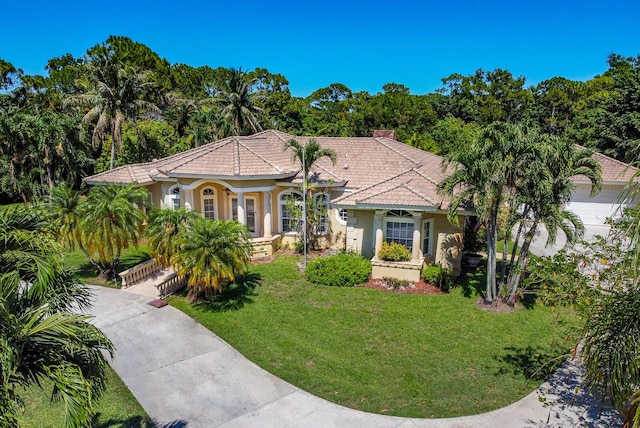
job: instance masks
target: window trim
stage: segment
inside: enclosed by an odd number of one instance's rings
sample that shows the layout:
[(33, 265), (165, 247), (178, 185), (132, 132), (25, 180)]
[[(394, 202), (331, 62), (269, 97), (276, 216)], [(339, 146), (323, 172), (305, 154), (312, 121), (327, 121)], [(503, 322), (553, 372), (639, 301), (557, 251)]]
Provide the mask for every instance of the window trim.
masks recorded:
[[(333, 208), (335, 211), (335, 217), (339, 224), (343, 225), (347, 225), (348, 211), (348, 209), (344, 208)], [(341, 214), (342, 211), (346, 212), (345, 213), (345, 219), (342, 219)]]
[[(201, 206), (202, 210), (201, 213), (203, 218), (215, 219), (219, 218), (218, 210), (217, 195), (216, 189), (210, 186), (207, 186), (202, 189), (200, 194), (201, 198)], [(213, 217), (207, 217), (205, 207), (205, 200), (213, 200)], [(204, 195), (207, 190), (209, 190), (213, 193), (209, 195)]]
[(303, 195), (300, 191), (289, 189), (283, 191), (278, 194), (278, 226), (280, 233), (287, 234), (293, 234), (297, 235), (299, 233), (293, 230), (285, 231), (283, 226), (284, 224), (283, 209), (286, 204), (285, 198), (293, 194), (297, 194), (301, 198), (300, 202), (302, 203)]
[(416, 227), (414, 218), (410, 213), (405, 210), (397, 210), (395, 211), (407, 213), (402, 215), (389, 215), (390, 211), (385, 214), (383, 221), (383, 226), (384, 242), (399, 242), (397, 241), (392, 241), (388, 236), (388, 223), (397, 223), (410, 224), (412, 225), (412, 229), (410, 238), (406, 238), (405, 241), (411, 241), (411, 246), (406, 245), (406, 243), (400, 242), (408, 248), (412, 250), (414, 245), (413, 238), (413, 230), (414, 232)]
[[(168, 208), (172, 210), (176, 210), (182, 207), (182, 199), (181, 190), (178, 184), (171, 186), (168, 190)], [(176, 204), (176, 199), (177, 201), (177, 207)]]
[(319, 235), (325, 235), (330, 233), (330, 223), (329, 219), (330, 201), (330, 194), (326, 192), (320, 192), (313, 196), (315, 202), (317, 205), (319, 197), (326, 197), (324, 204), (326, 209), (325, 214), (322, 219), (319, 226), (322, 226), (315, 232)]
[[(423, 256), (434, 256), (434, 218), (429, 218), (422, 221), (421, 238), (422, 242), (421, 243), (421, 249), (423, 253)], [(427, 237), (425, 231), (425, 225), (429, 224), (428, 248), (425, 248), (424, 242)]]

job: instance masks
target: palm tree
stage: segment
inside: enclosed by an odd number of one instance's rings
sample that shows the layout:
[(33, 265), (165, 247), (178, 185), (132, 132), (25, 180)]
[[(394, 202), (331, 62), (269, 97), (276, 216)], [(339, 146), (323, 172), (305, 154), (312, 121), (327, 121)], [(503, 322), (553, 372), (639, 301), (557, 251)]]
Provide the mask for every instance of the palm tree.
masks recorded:
[[(326, 206), (321, 201), (317, 201), (312, 197), (315, 186), (309, 186), (309, 178), (313, 165), (321, 159), (326, 157), (330, 159), (334, 166), (338, 158), (334, 150), (322, 148), (318, 142), (314, 139), (310, 139), (307, 144), (303, 145), (293, 138), (285, 143), (284, 150), (292, 149), (292, 160), (299, 163), (303, 173), (303, 179), (302, 190), (305, 194), (306, 205), (304, 211), (300, 210), (296, 201), (292, 200), (288, 207), (287, 207), (294, 217), (299, 218), (308, 215), (304, 222), (306, 226), (306, 242), (302, 243), (311, 247), (316, 246), (317, 240), (316, 232), (314, 233), (322, 219), (326, 217)], [(309, 219), (308, 213), (314, 213)]]
[(84, 123), (94, 123), (92, 138), (94, 146), (101, 147), (107, 134), (111, 136), (111, 147), (110, 170), (114, 167), (116, 148), (120, 148), (122, 141), (122, 125), (126, 120), (138, 118), (142, 113), (152, 110), (160, 112), (158, 108), (152, 103), (143, 99), (143, 95), (152, 84), (150, 80), (150, 71), (141, 71), (130, 65), (126, 65), (122, 59), (104, 48), (96, 53), (87, 66), (89, 79), (80, 82), (84, 89), (84, 93), (72, 96), (65, 101), (67, 105), (88, 109), (83, 118)]
[(517, 289), (529, 258), (529, 248), (540, 224), (544, 225), (548, 233), (547, 245), (555, 242), (558, 230), (562, 230), (566, 236), (568, 245), (573, 245), (584, 232), (584, 227), (578, 216), (563, 209), (571, 196), (574, 186), (572, 178), (579, 175), (588, 178), (591, 182), (591, 196), (595, 196), (600, 190), (602, 182), (600, 164), (592, 157), (593, 149), (578, 149), (572, 142), (552, 136), (544, 135), (541, 143), (544, 147), (539, 158), (530, 162), (527, 171), (518, 184), (518, 206), (523, 205), (526, 216), (522, 217), (524, 240), (516, 266), (510, 270), (507, 287), (508, 293), (507, 303), (514, 304), (517, 293)]
[(90, 317), (77, 314), (77, 309), (84, 310), (89, 306), (90, 291), (73, 274), (63, 268), (60, 248), (43, 230), (45, 225), (35, 209), (9, 207), (3, 210), (0, 220), (0, 426), (14, 427), (18, 425), (19, 410), (22, 405), (20, 394), (24, 388), (34, 385), (41, 385), (42, 380), (48, 379), (53, 383), (52, 398), (61, 399), (66, 411), (66, 427), (89, 427), (95, 411), (94, 403), (104, 388), (106, 362), (101, 350), (111, 354), (114, 348), (101, 331), (88, 321)]
[(303, 145), (293, 138), (285, 143), (283, 150), (292, 149), (292, 161), (298, 161), (304, 174), (304, 181), (305, 185), (308, 185), (308, 181), (312, 166), (321, 159), (325, 157), (329, 158), (334, 166), (338, 158), (334, 150), (322, 148), (318, 142), (314, 139), (310, 139), (307, 144)]
[[(117, 277), (117, 269), (122, 251), (132, 245), (137, 246), (144, 229), (145, 213), (133, 204), (145, 203), (147, 195), (147, 190), (132, 186), (107, 185), (93, 187), (85, 202), (80, 205), (79, 210), (80, 248), (88, 258), (91, 264), (100, 271), (100, 278), (108, 281)], [(97, 254), (97, 259), (93, 259), (93, 254)]]
[(180, 208), (176, 210), (166, 209), (155, 209), (150, 213), (148, 222), (147, 235), (149, 238), (149, 248), (151, 255), (160, 263), (165, 266), (170, 266), (173, 255), (179, 251), (178, 242), (179, 244), (180, 234), (187, 225), (198, 217), (195, 212), (184, 208)]
[(189, 295), (189, 300), (193, 301), (202, 296), (206, 296), (216, 293), (221, 292), (225, 285), (246, 273), (251, 252), (251, 236), (247, 227), (231, 220), (225, 221), (196, 218), (185, 227), (180, 235), (179, 249), (170, 261), (178, 267), (178, 274), (188, 277)]
[(468, 146), (447, 154), (443, 163), (444, 170), (455, 164), (457, 168), (439, 184), (439, 192), (451, 199), (448, 218), (454, 224), (458, 222), (458, 209), (464, 206), (475, 209), (479, 219), (485, 226), (487, 233), (487, 280), (485, 300), (490, 303), (497, 299), (496, 250), (498, 235), (498, 214), (504, 200), (513, 198), (513, 188), (522, 169), (522, 164), (529, 159), (528, 148), (522, 127), (518, 125), (496, 122), (486, 127), (478, 139)]
[(234, 126), (236, 134), (242, 135), (246, 135), (249, 131), (254, 133), (262, 130), (258, 117), (264, 112), (258, 105), (258, 92), (252, 92), (252, 88), (255, 82), (249, 77), (248, 73), (238, 69), (231, 68), (223, 72), (222, 78), (213, 101), (220, 109), (222, 116), (226, 118)]

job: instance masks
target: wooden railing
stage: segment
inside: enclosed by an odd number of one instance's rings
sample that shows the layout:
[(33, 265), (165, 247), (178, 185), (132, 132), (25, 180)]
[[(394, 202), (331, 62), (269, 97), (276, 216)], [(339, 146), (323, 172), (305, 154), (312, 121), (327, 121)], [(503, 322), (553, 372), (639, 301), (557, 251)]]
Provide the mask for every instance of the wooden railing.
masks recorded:
[(167, 279), (161, 283), (157, 285), (161, 298), (165, 298), (169, 295), (185, 287), (187, 283), (187, 278), (183, 276), (178, 275), (177, 273), (172, 273)]
[(122, 280), (122, 287), (125, 288), (130, 286), (140, 281), (144, 280), (153, 274), (163, 269), (163, 266), (154, 259), (149, 260), (124, 271), (120, 272), (119, 275)]

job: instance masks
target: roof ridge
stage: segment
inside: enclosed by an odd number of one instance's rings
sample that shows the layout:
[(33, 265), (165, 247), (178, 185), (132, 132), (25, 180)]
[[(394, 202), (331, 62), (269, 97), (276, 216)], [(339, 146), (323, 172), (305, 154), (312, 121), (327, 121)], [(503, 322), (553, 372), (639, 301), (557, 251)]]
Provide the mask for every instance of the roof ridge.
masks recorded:
[(355, 197), (357, 194), (365, 191), (380, 185), (384, 183), (392, 180), (414, 169), (409, 169), (411, 170), (401, 172), (395, 175), (386, 178), (382, 180), (372, 184), (368, 186), (363, 187), (352, 193), (351, 196)]
[(421, 171), (415, 168), (410, 169), (414, 171), (419, 175), (423, 177), (423, 178), (437, 186), (440, 183), (437, 183)]
[(131, 165), (127, 165), (127, 172), (128, 172), (130, 177), (132, 181), (133, 182), (137, 182), (137, 178), (133, 172), (132, 167)]
[[(237, 140), (237, 143), (254, 155), (267, 164), (275, 169), (279, 172), (285, 172), (285, 170), (281, 167), (265, 158), (259, 154), (254, 151), (239, 140)], [(238, 151), (238, 155), (239, 157), (239, 153)]]
[(235, 138), (233, 141), (234, 146), (233, 147), (234, 175), (240, 175), (240, 162), (239, 147), (240, 143), (238, 138)]
[[(204, 151), (205, 146), (208, 150), (216, 150), (232, 142), (234, 137), (225, 137), (224, 139), (214, 142), (208, 143), (204, 145), (179, 153), (175, 154), (163, 159), (163, 164), (170, 163), (165, 161), (178, 156), (191, 152), (190, 154), (201, 153), (199, 152)], [(193, 156), (188, 156), (185, 160), (172, 166), (171, 169), (178, 168), (194, 160)], [(167, 169), (156, 168), (161, 172), (166, 173)], [(208, 147), (206, 146), (214, 145), (216, 147)]]
[[(416, 161), (406, 155), (402, 153), (398, 150), (392, 147), (387, 143), (381, 140), (388, 140), (388, 138), (384, 137), (377, 137), (373, 139), (378, 142), (394, 152), (399, 155), (407, 159), (416, 165), (422, 165), (422, 163)], [(393, 141), (397, 141), (395, 140), (390, 140)], [(403, 144), (405, 143), (400, 143)]]
[(313, 167), (316, 167), (321, 169), (330, 175), (331, 175), (335, 178), (339, 179), (341, 181), (346, 181), (344, 182), (348, 181), (346, 180), (342, 177), (332, 172), (318, 164), (314, 164)]

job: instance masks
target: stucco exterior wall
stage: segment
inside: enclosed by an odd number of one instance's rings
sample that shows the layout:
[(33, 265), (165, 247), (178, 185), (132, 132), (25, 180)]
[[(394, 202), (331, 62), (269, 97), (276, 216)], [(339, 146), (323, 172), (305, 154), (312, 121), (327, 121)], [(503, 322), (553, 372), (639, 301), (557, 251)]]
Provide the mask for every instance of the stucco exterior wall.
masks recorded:
[(346, 231), (346, 250), (357, 252), (367, 258), (372, 258), (374, 250), (374, 231), (373, 227), (374, 211), (366, 210), (349, 210), (348, 215)]

